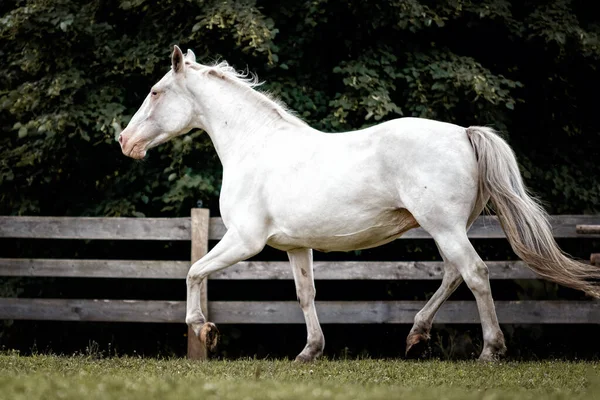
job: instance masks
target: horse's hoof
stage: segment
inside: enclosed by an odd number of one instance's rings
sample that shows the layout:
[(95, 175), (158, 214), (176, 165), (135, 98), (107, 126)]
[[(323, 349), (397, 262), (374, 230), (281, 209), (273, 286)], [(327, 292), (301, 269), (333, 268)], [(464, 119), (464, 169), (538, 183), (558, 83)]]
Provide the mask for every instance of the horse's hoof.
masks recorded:
[(503, 344), (492, 350), (488, 349), (484, 349), (480, 355), (478, 359), (479, 362), (490, 363), (494, 363), (502, 360), (505, 356), (507, 349)]
[(200, 331), (199, 338), (200, 340), (205, 346), (208, 351), (214, 351), (218, 343), (219, 334), (219, 330), (217, 329), (216, 325), (210, 322), (206, 322), (202, 327)]
[(295, 358), (295, 362), (302, 363), (309, 363), (314, 361), (323, 354), (323, 346), (316, 348), (307, 345), (299, 355)]
[(430, 337), (427, 333), (416, 333), (410, 334), (407, 338), (407, 343), (406, 350), (405, 354), (406, 358), (414, 359), (418, 358), (424, 354), (428, 348)]
[(308, 363), (313, 361), (313, 359), (305, 355), (301, 354), (300, 354), (295, 358), (295, 362), (300, 363)]
[(494, 363), (500, 361), (500, 359), (503, 357), (497, 354), (483, 354), (483, 353), (479, 356), (478, 361), (478, 362), (487, 363)]
[(312, 362), (317, 358), (314, 356), (310, 356), (303, 353), (301, 353), (295, 358), (295, 362), (300, 363), (308, 363)]

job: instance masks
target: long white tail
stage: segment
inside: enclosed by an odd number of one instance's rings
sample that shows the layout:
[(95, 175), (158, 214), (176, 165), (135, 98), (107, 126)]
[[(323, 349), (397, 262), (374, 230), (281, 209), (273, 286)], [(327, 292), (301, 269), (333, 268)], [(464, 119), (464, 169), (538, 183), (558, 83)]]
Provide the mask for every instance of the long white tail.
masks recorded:
[(547, 214), (536, 199), (529, 195), (523, 183), (514, 153), (507, 143), (491, 128), (472, 126), (466, 130), (477, 157), (479, 174), (479, 196), (489, 195), (499, 218), (500, 222), (515, 253), (539, 275), (562, 285), (581, 290), (594, 297), (600, 298), (600, 269), (568, 258), (558, 247), (553, 237)]

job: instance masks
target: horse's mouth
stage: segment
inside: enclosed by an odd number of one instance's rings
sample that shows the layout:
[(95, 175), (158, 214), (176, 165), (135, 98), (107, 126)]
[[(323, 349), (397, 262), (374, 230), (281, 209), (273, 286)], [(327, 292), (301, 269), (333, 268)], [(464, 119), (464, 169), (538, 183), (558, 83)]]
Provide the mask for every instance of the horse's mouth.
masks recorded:
[(123, 152), (124, 154), (129, 157), (135, 159), (142, 159), (144, 158), (146, 154), (146, 150), (142, 149), (143, 146), (139, 146), (139, 143), (135, 143), (132, 147), (127, 154), (124, 150)]

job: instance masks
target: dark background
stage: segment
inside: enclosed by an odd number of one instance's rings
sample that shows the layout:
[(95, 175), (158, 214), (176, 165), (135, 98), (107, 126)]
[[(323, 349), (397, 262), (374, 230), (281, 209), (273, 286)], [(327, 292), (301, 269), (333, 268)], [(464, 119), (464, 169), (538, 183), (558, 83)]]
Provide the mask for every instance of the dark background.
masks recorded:
[[(143, 163), (123, 157), (114, 136), (125, 126), (151, 87), (170, 67), (169, 57), (173, 43), (194, 50), (200, 62), (210, 63), (223, 58), (240, 70), (247, 68), (266, 81), (262, 88), (276, 95), (311, 125), (327, 132), (355, 129), (402, 116), (420, 116), (466, 125), (487, 125), (501, 130), (517, 154), (525, 181), (553, 214), (600, 212), (600, 140), (596, 97), (599, 90), (600, 24), (592, 1), (385, 1), (371, 2), (331, 1), (126, 1), (4, 0), (0, 5), (0, 167), (0, 215), (113, 216), (186, 216), (199, 200), (217, 216), (221, 173), (219, 161), (206, 135), (196, 131), (153, 150)], [(15, 321), (3, 323), (0, 346), (25, 352), (102, 352), (106, 354), (184, 355), (186, 326), (149, 324), (107, 324)], [(184, 300), (184, 281), (0, 278), (0, 296)], [(189, 259), (189, 243), (145, 242), (0, 240), (0, 257), (25, 257)], [(600, 354), (597, 326), (503, 326), (512, 358), (544, 357), (595, 358)], [(305, 343), (305, 326), (219, 326), (224, 337), (217, 356), (295, 357)], [(402, 354), (409, 326), (325, 326), (326, 354), (335, 357), (359, 356), (394, 357)], [(411, 282), (317, 282), (317, 300), (426, 300), (440, 282), (415, 281)], [(269, 282), (211, 282), (210, 299), (295, 300), (293, 281)], [(430, 241), (399, 241), (377, 249), (348, 253), (316, 254), (315, 259), (376, 260), (436, 260), (440, 257)], [(481, 331), (477, 325), (434, 326), (433, 356), (467, 358), (479, 352)], [(495, 300), (582, 298), (582, 294), (541, 281), (496, 281), (491, 283)], [(516, 258), (504, 240), (473, 241), (484, 259), (499, 260)], [(574, 256), (586, 258), (600, 247), (598, 240), (561, 240), (560, 245)], [(285, 253), (270, 250), (257, 257), (266, 260), (285, 260)], [(451, 299), (473, 299), (464, 284)]]

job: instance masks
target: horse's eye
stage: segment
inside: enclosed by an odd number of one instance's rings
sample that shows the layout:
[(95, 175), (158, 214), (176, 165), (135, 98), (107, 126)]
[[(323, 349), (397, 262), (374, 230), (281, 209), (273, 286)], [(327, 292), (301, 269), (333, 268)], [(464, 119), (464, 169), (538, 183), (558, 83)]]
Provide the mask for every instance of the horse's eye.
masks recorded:
[(158, 92), (156, 91), (152, 91), (151, 94), (154, 98), (155, 97), (158, 95)]

